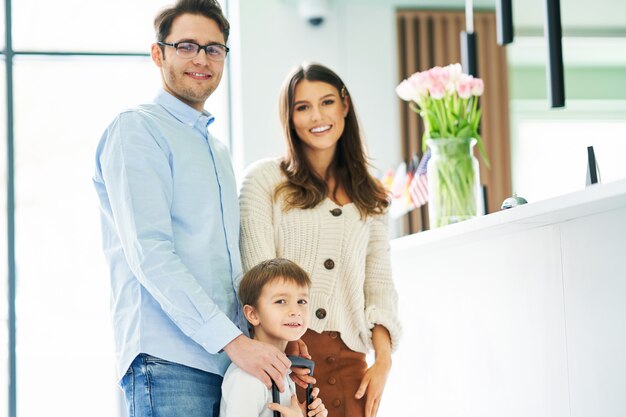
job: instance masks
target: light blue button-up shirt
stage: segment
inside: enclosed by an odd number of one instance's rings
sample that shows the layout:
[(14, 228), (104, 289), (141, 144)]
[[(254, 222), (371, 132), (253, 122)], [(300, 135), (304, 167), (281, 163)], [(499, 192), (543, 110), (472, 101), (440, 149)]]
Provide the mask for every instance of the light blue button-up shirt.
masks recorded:
[(103, 247), (110, 268), (112, 317), (116, 349), (118, 378), (122, 377), (137, 354), (144, 353), (223, 376), (229, 364), (229, 358), (220, 350), (246, 328), (235, 293), (242, 273), (239, 248), (239, 208), (235, 179), (228, 149), (206, 130), (214, 119), (209, 113), (197, 111), (166, 92), (162, 90), (154, 102), (121, 113), (106, 130), (97, 149), (94, 182), (100, 201)]

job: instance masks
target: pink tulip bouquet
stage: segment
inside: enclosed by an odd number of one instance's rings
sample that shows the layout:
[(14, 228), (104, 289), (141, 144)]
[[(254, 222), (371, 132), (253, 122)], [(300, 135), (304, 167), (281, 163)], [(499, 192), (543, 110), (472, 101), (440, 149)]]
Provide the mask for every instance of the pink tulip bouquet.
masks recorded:
[(429, 223), (431, 228), (439, 227), (476, 217), (480, 213), (481, 193), (478, 162), (471, 152), (474, 144), (478, 145), (483, 160), (489, 165), (481, 138), (478, 132), (481, 114), (478, 104), (479, 97), (483, 94), (484, 86), (482, 80), (462, 73), (461, 64), (453, 64), (445, 67), (435, 67), (426, 71), (415, 73), (397, 86), (396, 92), (400, 98), (410, 103), (410, 107), (422, 117), (425, 128), (423, 139), (424, 150), (429, 146), (432, 154), (427, 167), (429, 203)]
[(481, 115), (481, 111), (478, 107), (478, 100), (484, 90), (483, 80), (463, 73), (461, 65), (457, 63), (442, 67), (434, 67), (426, 71), (416, 73), (401, 82), (396, 88), (396, 93), (401, 99), (409, 102), (412, 109), (422, 117), (425, 127), (423, 143), (425, 149), (427, 139), (450, 138), (475, 138), (484, 161), (488, 164), (481, 137), (478, 132)]

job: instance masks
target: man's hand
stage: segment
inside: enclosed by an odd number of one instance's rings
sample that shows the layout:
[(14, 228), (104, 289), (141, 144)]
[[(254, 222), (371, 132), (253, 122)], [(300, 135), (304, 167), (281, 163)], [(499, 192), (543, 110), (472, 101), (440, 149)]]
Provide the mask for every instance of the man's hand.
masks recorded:
[(251, 339), (243, 335), (240, 335), (224, 347), (224, 350), (233, 362), (241, 369), (261, 380), (266, 387), (271, 388), (271, 379), (275, 382), (280, 392), (284, 392), (285, 388), (284, 379), (291, 364), (284, 353), (272, 345)]

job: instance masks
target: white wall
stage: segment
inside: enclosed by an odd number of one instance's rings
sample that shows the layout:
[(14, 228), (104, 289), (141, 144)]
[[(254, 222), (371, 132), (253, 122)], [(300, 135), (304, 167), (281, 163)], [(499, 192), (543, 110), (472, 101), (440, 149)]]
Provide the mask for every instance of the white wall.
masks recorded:
[(398, 78), (396, 67), (395, 10), (388, 1), (374, 2), (331, 2), (329, 16), (321, 27), (313, 27), (298, 15), (296, 1), (264, 0), (260, 1), (241, 1), (230, 10), (234, 28), (232, 38), (233, 51), (230, 57), (233, 68), (233, 136), (239, 155), (235, 163), (237, 171), (260, 158), (282, 154), (284, 148), (278, 113), (278, 96), (283, 79), (292, 67), (304, 61), (315, 61), (330, 67), (341, 76), (351, 93), (364, 134), (369, 153), (375, 166), (381, 170), (398, 163), (400, 157), (399, 102), (394, 91)]

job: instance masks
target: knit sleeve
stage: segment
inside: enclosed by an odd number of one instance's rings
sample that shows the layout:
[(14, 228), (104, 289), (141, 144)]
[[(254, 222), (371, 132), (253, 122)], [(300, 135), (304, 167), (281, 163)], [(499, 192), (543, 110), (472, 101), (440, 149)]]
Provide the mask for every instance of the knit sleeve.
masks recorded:
[(240, 195), (241, 225), (240, 243), (243, 269), (247, 271), (262, 261), (276, 257), (276, 248), (274, 236), (273, 211), (273, 201), (275, 177), (277, 170), (276, 161), (263, 161), (254, 165), (249, 168), (242, 184)]
[(397, 313), (398, 297), (392, 278), (390, 256), (390, 248), (387, 221), (387, 215), (378, 215), (373, 218), (371, 226), (367, 252), (366, 267), (366, 274), (364, 287), (365, 299), (365, 314), (368, 328), (373, 328), (376, 324), (384, 326), (389, 332), (392, 344), (392, 350), (396, 351), (401, 333), (401, 327)]

